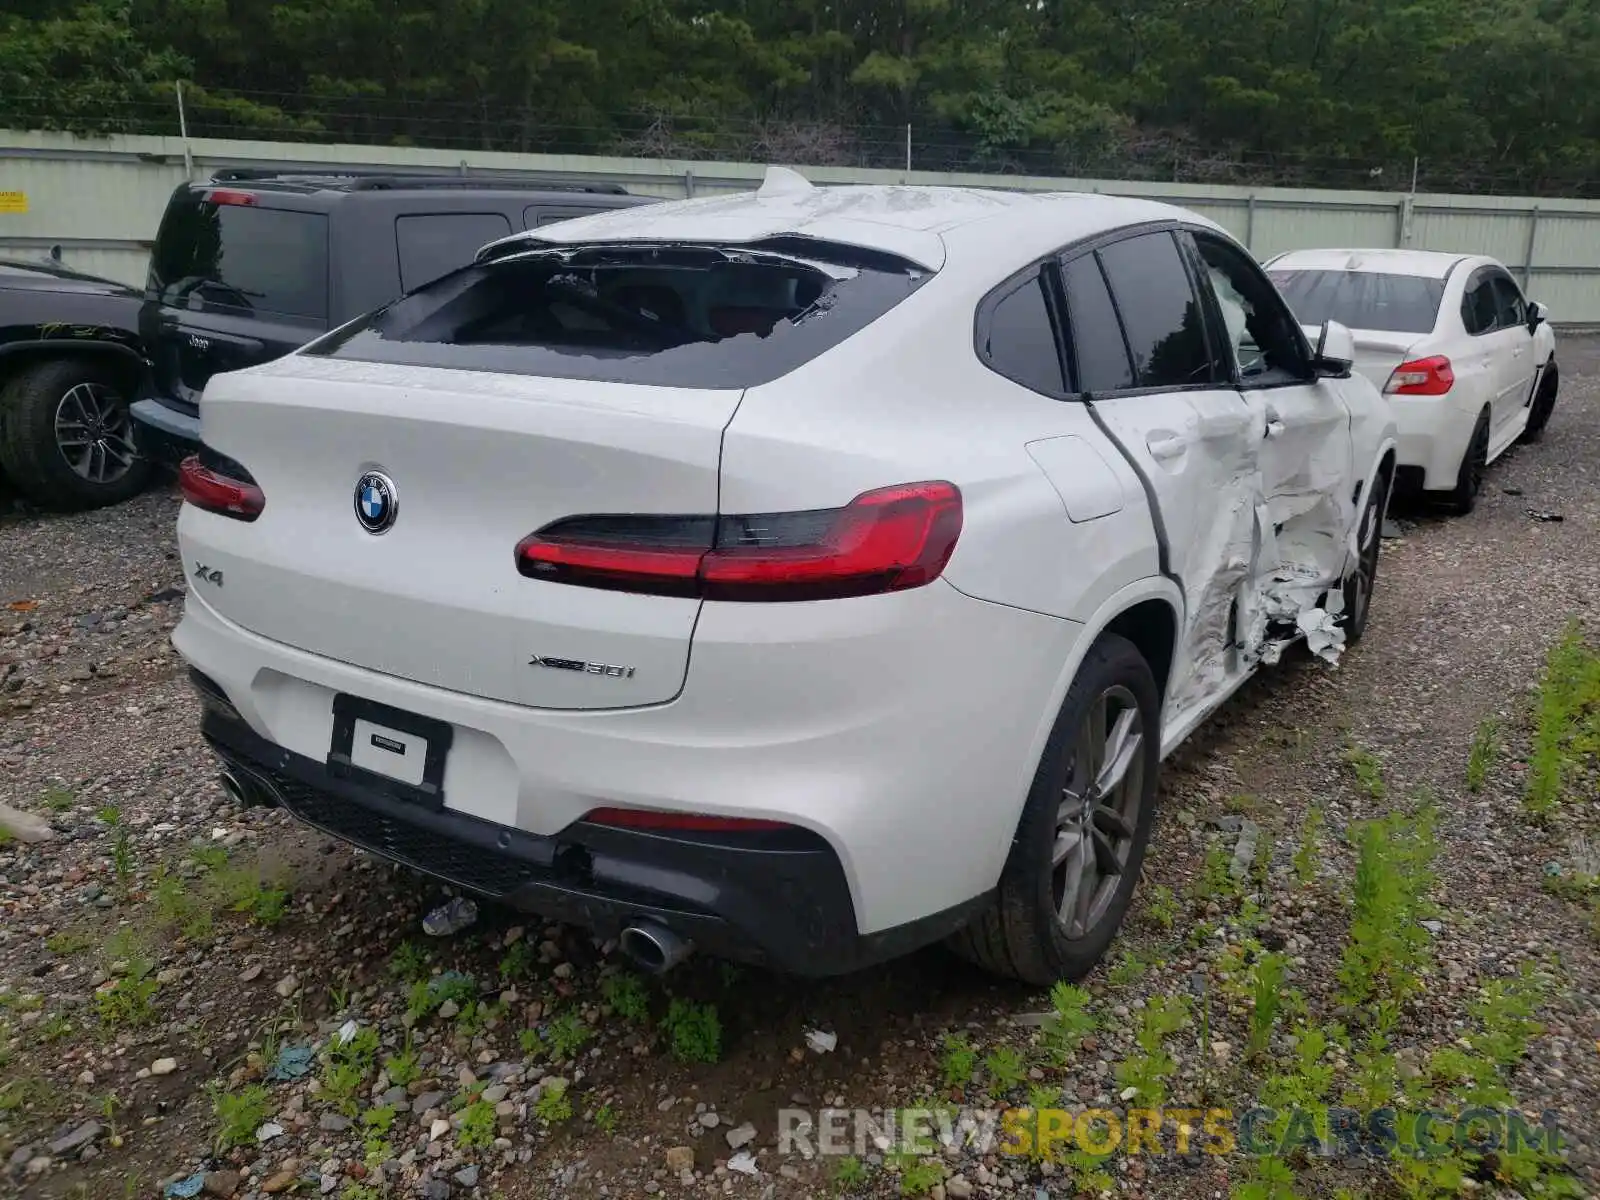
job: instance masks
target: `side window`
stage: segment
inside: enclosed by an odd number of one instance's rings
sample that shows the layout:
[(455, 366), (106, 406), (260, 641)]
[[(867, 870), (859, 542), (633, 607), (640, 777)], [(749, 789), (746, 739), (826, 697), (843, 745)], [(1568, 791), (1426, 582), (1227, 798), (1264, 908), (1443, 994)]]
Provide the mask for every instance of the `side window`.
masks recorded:
[(1199, 305), (1177, 245), (1170, 232), (1137, 235), (1103, 248), (1099, 254), (1125, 330), (1135, 372), (1136, 386), (1144, 388), (1175, 388), (1216, 382), (1216, 377)]
[(588, 215), (600, 210), (576, 208), (554, 208), (546, 206), (529, 206), (524, 209), (523, 217), (524, 227), (528, 229), (544, 226)]
[(400, 269), (402, 289), (408, 292), (471, 262), (478, 249), (489, 242), (512, 233), (510, 220), (501, 213), (452, 213), (402, 216), (396, 219), (395, 230)]
[(1510, 329), (1524, 326), (1527, 320), (1526, 307), (1523, 295), (1514, 281), (1508, 275), (1496, 274), (1492, 281), (1496, 300), (1497, 320), (1497, 327), (1501, 329)]
[(1245, 384), (1302, 381), (1311, 376), (1300, 331), (1291, 312), (1265, 274), (1248, 255), (1216, 237), (1197, 233), (1192, 236), (1206, 277), (1223, 321), (1219, 340), (1226, 342), (1223, 352)]
[(1470, 281), (1462, 302), (1462, 319), (1467, 333), (1476, 336), (1494, 331), (1497, 316), (1492, 277), (1485, 275)]
[(1059, 348), (1040, 276), (1035, 273), (998, 299), (988, 313), (982, 336), (982, 358), (992, 370), (1034, 391), (1058, 397), (1065, 393), (1065, 384)]
[(1062, 268), (1067, 302), (1067, 321), (1077, 389), (1093, 393), (1130, 388), (1134, 378), (1120, 324), (1097, 258), (1091, 253), (1067, 262)]

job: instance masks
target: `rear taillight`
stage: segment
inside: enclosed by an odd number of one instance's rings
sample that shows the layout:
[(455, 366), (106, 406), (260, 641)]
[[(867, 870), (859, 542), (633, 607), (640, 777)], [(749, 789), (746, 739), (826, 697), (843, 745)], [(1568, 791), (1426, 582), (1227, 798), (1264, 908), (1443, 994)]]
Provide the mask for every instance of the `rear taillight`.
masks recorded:
[(203, 446), (200, 452), (183, 460), (179, 472), (181, 495), (186, 502), (206, 511), (245, 521), (254, 521), (265, 507), (264, 494), (249, 473), (241, 464)]
[(227, 206), (255, 206), (258, 202), (258, 197), (253, 193), (244, 191), (224, 189), (213, 189), (207, 193), (207, 199), (211, 204)]
[(877, 594), (924, 586), (939, 577), (953, 552), (962, 528), (961, 494), (953, 483), (938, 481), (895, 486), (862, 493), (843, 508), (737, 516), (598, 516), (565, 518), (525, 538), (516, 548), (517, 570), (526, 577), (604, 589), (730, 601), (797, 601)]
[(587, 822), (621, 828), (662, 831), (711, 832), (775, 831), (795, 828), (785, 823), (765, 819), (724, 817), (705, 814), (606, 807), (592, 810), (582, 818)]
[(1455, 378), (1450, 360), (1442, 355), (1403, 362), (1392, 374), (1385, 388), (1386, 394), (1397, 395), (1435, 396), (1447, 394), (1453, 386)]

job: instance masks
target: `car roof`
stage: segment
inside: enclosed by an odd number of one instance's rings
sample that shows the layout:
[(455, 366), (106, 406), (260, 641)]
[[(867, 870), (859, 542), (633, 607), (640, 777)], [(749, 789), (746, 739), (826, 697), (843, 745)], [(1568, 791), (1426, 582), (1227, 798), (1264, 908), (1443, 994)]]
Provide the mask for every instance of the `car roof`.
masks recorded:
[(780, 237), (807, 237), (895, 255), (935, 271), (949, 260), (985, 258), (992, 264), (996, 253), (1020, 265), (1066, 245), (1132, 224), (1179, 220), (1220, 230), (1213, 222), (1171, 205), (1101, 194), (1012, 191), (950, 186), (872, 185), (811, 186), (802, 180), (773, 188), (771, 173), (761, 190), (602, 212), (512, 235), (485, 246), (479, 255), (503, 256), (522, 248), (604, 242), (703, 243), (752, 243)]
[(1446, 252), (1404, 249), (1374, 248), (1370, 249), (1325, 249), (1290, 251), (1271, 260), (1270, 266), (1275, 269), (1337, 271), (1405, 275), (1444, 279), (1462, 262), (1490, 261), (1472, 256)]

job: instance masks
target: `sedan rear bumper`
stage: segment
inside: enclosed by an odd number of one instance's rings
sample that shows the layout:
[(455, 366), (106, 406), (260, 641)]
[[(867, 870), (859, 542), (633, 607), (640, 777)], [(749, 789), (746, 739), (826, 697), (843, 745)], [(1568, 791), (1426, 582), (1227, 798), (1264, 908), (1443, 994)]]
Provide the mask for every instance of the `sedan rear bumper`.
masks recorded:
[(193, 676), (204, 705), (202, 729), (208, 743), (257, 800), (278, 805), (300, 821), (324, 833), (489, 899), (550, 919), (577, 924), (609, 938), (635, 922), (655, 922), (710, 953), (804, 976), (834, 976), (907, 953), (958, 930), (989, 900), (987, 895), (910, 924), (861, 935), (841, 862), (825, 840), (806, 830), (731, 834), (663, 834), (577, 821), (553, 837), (539, 836), (451, 810), (429, 810), (331, 773), (325, 764), (277, 746), (255, 734), (232, 708), (219, 686), (196, 671)]

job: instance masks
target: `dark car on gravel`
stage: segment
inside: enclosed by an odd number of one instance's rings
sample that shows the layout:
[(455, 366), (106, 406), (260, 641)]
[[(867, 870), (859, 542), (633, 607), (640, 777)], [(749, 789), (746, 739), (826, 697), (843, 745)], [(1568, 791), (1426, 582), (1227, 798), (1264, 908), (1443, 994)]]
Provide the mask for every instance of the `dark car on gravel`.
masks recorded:
[(206, 182), (181, 185), (173, 194), (157, 234), (139, 325), (154, 367), (152, 391), (133, 407), (142, 448), (160, 458), (177, 459), (198, 447), (200, 398), (210, 376), (276, 358), (471, 261), (480, 246), (515, 232), (612, 208), (651, 202), (611, 184), (554, 184), (545, 180), (483, 175), (411, 175), (335, 169), (317, 175), (226, 168)]
[(149, 465), (137, 455), (129, 407), (145, 379), (146, 363), (137, 330), (141, 295), (135, 288), (50, 263), (0, 260), (0, 473), (27, 498), (44, 507), (64, 510), (94, 508), (119, 502), (137, 492), (147, 480)]

